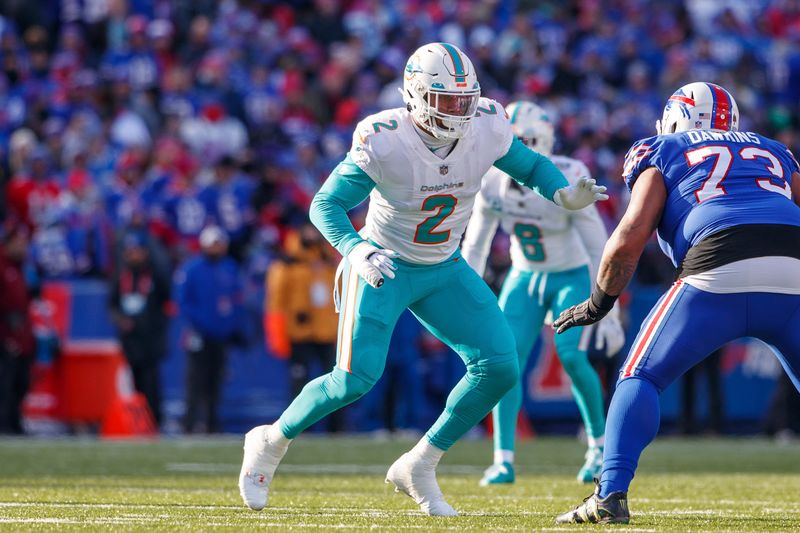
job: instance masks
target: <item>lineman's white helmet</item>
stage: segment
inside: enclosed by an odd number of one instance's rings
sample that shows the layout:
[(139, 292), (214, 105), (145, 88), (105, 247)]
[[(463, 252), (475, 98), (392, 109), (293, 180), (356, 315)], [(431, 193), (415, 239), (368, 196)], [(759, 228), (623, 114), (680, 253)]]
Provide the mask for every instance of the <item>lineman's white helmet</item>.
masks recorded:
[(554, 144), (554, 125), (546, 111), (539, 106), (529, 101), (517, 101), (507, 105), (506, 110), (509, 115), (513, 134), (529, 147), (546, 156), (551, 156)]
[(419, 48), (410, 57), (405, 67), (404, 78), (403, 97), (409, 111), (417, 123), (425, 128), (434, 136), (440, 139), (450, 139), (455, 140), (462, 137), (475, 114), (480, 96), (480, 88), (474, 68), (469, 58), (454, 45), (447, 43), (430, 43)]
[(706, 129), (720, 131), (738, 131), (739, 125), (739, 114), (738, 107), (733, 97), (727, 90), (716, 84), (701, 82), (695, 82), (683, 86), (671, 95), (663, 111), (662, 120), (656, 122), (656, 127), (658, 135), (680, 132), (695, 129)]

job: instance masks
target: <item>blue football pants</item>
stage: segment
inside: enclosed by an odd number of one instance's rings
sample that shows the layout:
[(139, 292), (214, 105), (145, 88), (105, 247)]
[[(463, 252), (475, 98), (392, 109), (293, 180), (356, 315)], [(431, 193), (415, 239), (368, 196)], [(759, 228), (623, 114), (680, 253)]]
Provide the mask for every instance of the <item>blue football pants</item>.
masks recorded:
[(641, 452), (653, 439), (658, 431), (660, 414), (659, 394), (681, 375), (726, 343), (742, 337), (755, 337), (770, 345), (796, 387), (800, 387), (800, 295), (752, 292), (722, 294), (705, 292), (678, 279), (659, 300), (642, 324), (624, 365), (608, 412), (603, 470), (601, 478), (601, 497), (619, 491), (627, 491), (636, 469)]

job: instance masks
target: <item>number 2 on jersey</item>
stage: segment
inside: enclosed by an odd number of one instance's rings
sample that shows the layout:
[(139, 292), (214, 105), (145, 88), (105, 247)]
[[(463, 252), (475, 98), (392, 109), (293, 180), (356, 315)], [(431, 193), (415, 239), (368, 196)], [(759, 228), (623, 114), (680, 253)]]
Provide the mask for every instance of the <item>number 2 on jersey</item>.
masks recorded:
[(539, 227), (531, 224), (516, 223), (513, 230), (515, 235), (519, 240), (524, 255), (528, 260), (537, 262), (544, 261), (546, 257), (543, 245), (541, 241), (541, 231)]
[[(728, 146), (710, 145), (685, 152), (687, 163), (691, 167), (701, 163), (710, 157), (715, 157), (714, 165), (708, 177), (701, 188), (695, 191), (696, 200), (700, 203), (715, 197), (727, 194), (722, 182), (726, 178), (733, 160), (733, 154)], [(781, 194), (791, 200), (791, 188), (784, 178), (784, 170), (778, 158), (768, 150), (752, 146), (748, 146), (741, 149), (738, 153), (739, 157), (744, 160), (753, 160), (757, 158), (767, 159), (766, 168), (774, 177), (783, 181), (782, 185), (775, 184), (770, 177), (756, 179), (757, 186), (765, 190)]]
[(458, 202), (457, 198), (448, 194), (446, 195), (434, 195), (428, 197), (423, 201), (421, 211), (435, 211), (437, 212), (427, 218), (417, 226), (414, 239), (414, 243), (430, 245), (445, 243), (450, 237), (450, 230), (439, 232), (435, 231), (438, 226), (449, 216), (452, 214)]

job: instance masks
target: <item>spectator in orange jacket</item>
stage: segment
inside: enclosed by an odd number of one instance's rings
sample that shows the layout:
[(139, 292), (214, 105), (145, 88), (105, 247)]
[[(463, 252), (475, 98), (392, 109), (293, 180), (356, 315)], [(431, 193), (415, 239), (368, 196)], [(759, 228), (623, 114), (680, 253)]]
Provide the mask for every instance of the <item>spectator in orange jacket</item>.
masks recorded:
[[(311, 224), (306, 224), (297, 231), (287, 236), (284, 259), (275, 261), (267, 272), (264, 326), (268, 350), (276, 357), (289, 360), (292, 396), (296, 395), (309, 380), (316, 364), (316, 373), (321, 374), (328, 371), (335, 363), (338, 318), (335, 312), (332, 293), (337, 263), (335, 253)], [(335, 431), (341, 429), (341, 417), (332, 416), (328, 430)]]

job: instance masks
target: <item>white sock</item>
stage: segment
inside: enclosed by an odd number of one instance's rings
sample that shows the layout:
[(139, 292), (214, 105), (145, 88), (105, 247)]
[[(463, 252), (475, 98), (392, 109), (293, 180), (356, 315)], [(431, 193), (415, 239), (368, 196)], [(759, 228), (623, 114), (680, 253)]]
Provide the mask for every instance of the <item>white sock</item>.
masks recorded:
[(285, 450), (291, 442), (291, 439), (286, 438), (280, 429), (279, 424), (276, 422), (268, 427), (265, 433), (265, 437), (268, 442), (276, 446)]
[(494, 464), (509, 463), (513, 464), (514, 460), (514, 451), (508, 450), (494, 450)]
[(421, 460), (435, 467), (446, 452), (431, 444), (424, 435), (423, 437), (412, 449), (409, 453), (417, 457)]
[(601, 447), (605, 446), (604, 445), (604, 435), (602, 435), (598, 437), (594, 437), (588, 436), (587, 438), (588, 444), (590, 448)]

